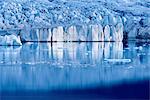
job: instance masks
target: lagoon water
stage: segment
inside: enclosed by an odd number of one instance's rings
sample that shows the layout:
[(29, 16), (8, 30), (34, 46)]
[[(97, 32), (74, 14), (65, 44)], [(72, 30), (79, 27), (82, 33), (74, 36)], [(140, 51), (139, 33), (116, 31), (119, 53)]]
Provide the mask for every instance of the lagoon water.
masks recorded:
[(67, 43), (65, 42), (55, 42), (53, 43), (26, 43), (21, 46), (0, 46), (0, 95), (1, 99), (5, 99), (11, 97), (15, 99), (21, 97), (28, 97), (30, 98), (39, 96), (49, 98), (57, 99), (60, 97), (74, 99), (85, 99), (96, 98), (94, 99), (103, 98), (125, 98), (123, 97), (132, 98), (149, 98), (149, 90), (150, 68), (150, 44), (146, 43), (142, 43), (128, 42), (126, 45), (121, 42), (80, 42), (82, 43), (72, 42)]

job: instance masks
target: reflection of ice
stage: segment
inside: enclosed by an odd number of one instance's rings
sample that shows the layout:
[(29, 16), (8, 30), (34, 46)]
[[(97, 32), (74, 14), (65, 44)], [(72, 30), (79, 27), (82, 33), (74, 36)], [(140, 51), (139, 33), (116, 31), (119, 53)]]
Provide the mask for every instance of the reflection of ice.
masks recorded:
[[(44, 45), (37, 44), (37, 47), (36, 45), (34, 49), (34, 45), (32, 45), (33, 47), (32, 46), (33, 50), (32, 48), (33, 51), (32, 51), (28, 51), (33, 53), (30, 53), (34, 55), (33, 56), (32, 58), (35, 60), (32, 62), (37, 62), (38, 64), (38, 62), (42, 63), (46, 63), (49, 59), (47, 58), (49, 57), (48, 54), (49, 56), (48, 51), (48, 46), (46, 44)], [(35, 49), (37, 51), (35, 52), (34, 52)]]
[(98, 54), (100, 61), (103, 59), (104, 49), (104, 42), (100, 43), (99, 44), (99, 49)]
[[(54, 43), (52, 46), (52, 50), (54, 51), (52, 51), (54, 59), (60, 61), (64, 60), (63, 59), (63, 42), (59, 42), (61, 43)], [(50, 53), (50, 55), (51, 55), (51, 54)]]
[[(111, 43), (107, 42), (107, 43), (102, 42), (90, 43), (92, 42), (86, 43), (69, 43), (61, 42), (58, 42), (54, 43), (43, 43), (25, 44), (21, 47), (15, 52), (12, 50), (16, 50), (14, 49), (10, 50), (10, 46), (9, 48), (1, 48), (0, 53), (1, 53), (1, 57), (0, 58), (2, 62), (2, 59), (8, 60), (5, 62), (10, 63), (11, 61), (15, 62), (16, 60), (15, 58), (13, 59), (15, 53), (20, 57), (21, 61), (20, 63), (33, 64), (46, 63), (61, 62), (66, 62), (67, 60), (72, 62), (77, 61), (76, 63), (85, 63), (85, 64), (93, 62), (97, 62), (102, 61), (103, 57), (105, 59), (111, 58), (112, 59), (122, 59), (123, 57), (123, 45), (121, 42)], [(11, 53), (14, 53), (12, 56)]]
[(77, 44), (75, 43), (67, 43), (65, 44), (64, 44), (67, 50), (70, 60), (74, 61), (75, 59), (76, 61), (76, 56), (77, 48)]
[(2, 47), (1, 45), (0, 50), (0, 64), (15, 64), (19, 62), (20, 62), (20, 53), (21, 47), (15, 47), (9, 46), (11, 47), (4, 47), (6, 46)]
[(105, 42), (104, 53), (104, 58), (109, 58), (110, 56), (110, 43), (108, 41), (106, 44)]
[[(40, 58), (39, 54), (37, 52), (37, 44), (32, 45), (34, 44), (24, 44), (22, 47), (21, 51), (19, 52), (21, 52), (20, 57), (21, 55), (21, 61), (23, 64), (26, 63), (30, 64), (34, 64), (37, 62), (36, 59), (38, 55), (39, 57)], [(37, 55), (37, 56), (36, 57), (36, 55)]]
[(83, 43), (82, 43), (78, 45), (76, 54), (77, 56), (77, 61), (80, 63), (86, 63), (86, 45)]
[(95, 42), (97, 43), (93, 43), (92, 46), (92, 59), (93, 61), (97, 61), (99, 56), (99, 49), (102, 49), (100, 48), (99, 47), (99, 43)]
[(122, 59), (123, 57), (123, 43), (121, 42), (114, 42), (113, 45), (112, 50), (113, 54), (112, 52), (112, 58), (115, 59), (115, 58), (118, 59)]
[[(85, 88), (97, 85), (111, 84), (115, 84), (117, 82), (127, 80), (134, 80), (138, 79), (149, 78), (149, 70), (148, 62), (149, 56), (142, 55), (141, 54), (142, 58), (137, 56), (141, 51), (136, 53), (132, 55), (133, 51), (126, 53), (130, 55), (131, 60), (124, 56), (123, 50), (122, 43), (102, 43), (104, 42), (96, 43), (58, 43), (52, 43), (54, 44), (47, 43), (25, 44), (21, 47), (17, 48), (7, 47), (0, 47), (0, 63), (0, 71), (1, 75), (0, 76), (1, 81), (0, 82), (2, 89), (23, 89), (27, 90), (42, 89), (47, 89), (51, 90), (56, 89), (60, 89)], [(111, 67), (106, 67), (105, 63), (103, 63), (103, 58), (105, 62), (110, 62)], [(121, 62), (125, 62), (120, 65), (114, 65), (112, 66), (111, 62), (119, 63)], [(149, 53), (149, 49), (143, 48), (144, 51), (141, 53)], [(122, 65), (127, 63), (126, 62), (130, 62), (130, 66)], [(140, 65), (137, 64), (140, 60), (142, 60)], [(135, 68), (135, 62), (137, 65)], [(109, 53), (108, 55), (104, 53)], [(116, 68), (115, 66), (120, 66)], [(136, 51), (135, 49), (132, 50)], [(11, 67), (8, 66), (11, 65)]]

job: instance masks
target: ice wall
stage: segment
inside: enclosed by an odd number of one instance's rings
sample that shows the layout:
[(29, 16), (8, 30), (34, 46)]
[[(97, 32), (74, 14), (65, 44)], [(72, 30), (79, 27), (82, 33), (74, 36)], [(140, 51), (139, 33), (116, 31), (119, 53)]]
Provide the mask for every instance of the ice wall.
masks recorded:
[(108, 25), (105, 26), (103, 30), (103, 28), (101, 24), (94, 24), (90, 25), (71, 25), (63, 27), (64, 26), (58, 26), (51, 28), (40, 28), (28, 29), (24, 29), (20, 31), (22, 41), (45, 41), (52, 42), (50, 41), (59, 42), (72, 42), (79, 41), (83, 42), (88, 41), (86, 42), (93, 41), (108, 41), (106, 42), (114, 41), (121, 42), (123, 39), (123, 29), (122, 25), (120, 26), (119, 26), (120, 24), (119, 23), (115, 29), (115, 27), (111, 27)]

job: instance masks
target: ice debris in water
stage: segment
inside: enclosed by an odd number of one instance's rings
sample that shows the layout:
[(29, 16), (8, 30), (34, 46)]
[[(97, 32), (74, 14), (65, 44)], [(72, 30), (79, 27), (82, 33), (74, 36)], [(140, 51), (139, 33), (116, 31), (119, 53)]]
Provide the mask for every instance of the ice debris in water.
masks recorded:
[(127, 64), (131, 62), (131, 59), (104, 59), (104, 61), (109, 63), (116, 64)]

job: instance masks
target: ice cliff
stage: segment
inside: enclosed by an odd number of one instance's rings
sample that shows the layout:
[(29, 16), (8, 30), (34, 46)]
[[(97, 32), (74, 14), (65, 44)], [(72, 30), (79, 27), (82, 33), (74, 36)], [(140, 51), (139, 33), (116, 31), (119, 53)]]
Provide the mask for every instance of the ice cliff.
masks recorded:
[[(124, 35), (128, 35), (131, 39), (139, 36), (142, 37), (146, 37), (150, 36), (150, 0), (0, 0), (0, 31), (1, 38), (10, 37), (14, 35), (12, 43), (8, 43), (13, 45), (14, 41), (19, 41), (18, 39), (25, 41), (122, 41)], [(11, 31), (15, 29), (17, 31)], [(0, 44), (4, 44), (1, 41)]]

